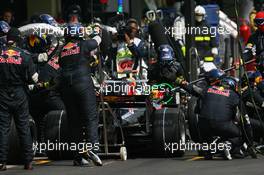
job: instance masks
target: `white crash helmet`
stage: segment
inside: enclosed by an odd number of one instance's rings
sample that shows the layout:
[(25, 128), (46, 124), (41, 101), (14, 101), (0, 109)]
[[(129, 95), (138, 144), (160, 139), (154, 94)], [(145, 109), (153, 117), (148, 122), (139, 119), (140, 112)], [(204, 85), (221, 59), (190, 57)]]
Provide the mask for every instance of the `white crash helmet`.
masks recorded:
[(200, 22), (205, 19), (206, 12), (204, 8), (205, 7), (203, 7), (199, 5), (197, 7), (196, 5), (195, 12), (195, 20), (198, 22)]
[(195, 14), (198, 15), (202, 15), (200, 16), (204, 15), (205, 17), (206, 12), (204, 8), (205, 7), (203, 7), (200, 5), (199, 5), (195, 7)]

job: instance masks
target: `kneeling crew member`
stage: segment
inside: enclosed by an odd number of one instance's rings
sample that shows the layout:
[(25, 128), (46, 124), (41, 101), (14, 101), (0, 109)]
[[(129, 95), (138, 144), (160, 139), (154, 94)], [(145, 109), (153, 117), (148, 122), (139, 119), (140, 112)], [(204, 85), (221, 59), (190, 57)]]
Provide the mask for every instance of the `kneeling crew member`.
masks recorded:
[[(236, 121), (236, 113), (241, 103), (240, 98), (238, 94), (235, 90), (237, 86), (235, 80), (229, 77), (224, 77), (220, 84), (216, 84), (212, 86), (202, 89), (194, 85), (186, 85), (189, 83), (182, 82), (186, 90), (191, 93), (200, 97), (201, 99), (201, 106), (199, 120), (199, 127), (201, 134), (201, 141), (210, 142), (210, 139), (214, 136), (220, 136), (223, 140), (227, 140), (231, 142), (234, 153), (236, 153), (237, 148), (241, 148), (243, 144), (242, 133), (239, 127), (233, 122)], [(253, 141), (252, 130), (250, 132), (250, 127), (248, 127), (247, 135), (249, 139), (245, 141), (249, 144), (249, 153), (255, 158), (256, 156), (252, 150), (251, 146)], [(250, 125), (249, 119), (245, 117), (245, 122), (249, 121), (247, 126)], [(225, 158), (230, 159), (227, 154)], [(243, 116), (247, 116), (245, 113)]]

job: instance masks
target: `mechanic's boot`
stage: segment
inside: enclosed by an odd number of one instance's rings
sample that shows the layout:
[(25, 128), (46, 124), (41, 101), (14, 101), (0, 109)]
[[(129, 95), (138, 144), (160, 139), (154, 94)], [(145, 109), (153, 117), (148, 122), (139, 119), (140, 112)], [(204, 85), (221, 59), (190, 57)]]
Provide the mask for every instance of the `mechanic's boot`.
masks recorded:
[(73, 165), (76, 166), (91, 166), (89, 161), (84, 158), (75, 158), (73, 161)]
[(2, 163), (4, 164), (0, 164), (0, 171), (6, 171), (7, 169), (6, 163)]
[(232, 155), (231, 157), (230, 151), (227, 146), (227, 145), (231, 143), (227, 141), (225, 143), (224, 156), (224, 158), (227, 160), (232, 160)]
[(89, 159), (93, 161), (93, 163), (97, 166), (102, 166), (103, 164), (101, 160), (97, 154), (91, 150), (90, 149), (87, 153)]
[(247, 152), (248, 150), (248, 153), (252, 158), (257, 159), (257, 153), (253, 146), (249, 147), (248, 146)]
[(241, 159), (245, 158), (245, 155), (243, 151), (242, 150), (242, 149), (237, 148), (233, 150), (232, 150), (231, 154), (233, 158), (237, 159)]
[(264, 153), (264, 145), (259, 145), (255, 148), (258, 150), (262, 153)]
[(33, 167), (32, 162), (30, 162), (25, 164), (24, 165), (24, 169), (27, 170), (33, 170)]
[(229, 150), (225, 149), (224, 152), (224, 156), (225, 160), (232, 160), (232, 157)]

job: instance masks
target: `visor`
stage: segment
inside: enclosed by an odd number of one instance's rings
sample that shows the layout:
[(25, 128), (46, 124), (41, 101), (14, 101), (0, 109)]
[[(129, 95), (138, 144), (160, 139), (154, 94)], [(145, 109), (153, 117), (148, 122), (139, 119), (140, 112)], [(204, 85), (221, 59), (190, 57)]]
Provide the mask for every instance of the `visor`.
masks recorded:
[(264, 25), (264, 18), (257, 18), (255, 19), (254, 20), (254, 21), (257, 26), (262, 25)]

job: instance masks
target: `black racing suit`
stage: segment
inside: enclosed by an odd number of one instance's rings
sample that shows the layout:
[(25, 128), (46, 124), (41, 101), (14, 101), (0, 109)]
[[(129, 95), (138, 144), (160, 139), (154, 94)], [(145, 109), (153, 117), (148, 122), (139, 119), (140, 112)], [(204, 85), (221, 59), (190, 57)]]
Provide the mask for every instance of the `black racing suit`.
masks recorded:
[(64, 105), (60, 97), (60, 94), (56, 91), (53, 89), (48, 88), (51, 87), (56, 81), (59, 75), (60, 69), (58, 62), (59, 57), (57, 56), (53, 56), (47, 63), (42, 66), (38, 66), (39, 78), (39, 82), (44, 83), (48, 83), (46, 88), (39, 89), (38, 93), (34, 93), (34, 90), (31, 97), (34, 96), (39, 100), (41, 99), (42, 100), (41, 104), (38, 104), (40, 110), (45, 114), (50, 111), (55, 110), (62, 110), (64, 109)]
[[(195, 31), (191, 31), (194, 32), (195, 32), (195, 45), (197, 49), (199, 57), (200, 57), (201, 61), (209, 62), (213, 62), (214, 60), (214, 58), (211, 49), (215, 47), (217, 47), (216, 38), (216, 33), (211, 33), (210, 27), (206, 22), (204, 19), (203, 21), (199, 22), (196, 21), (195, 27)], [(216, 32), (216, 31), (217, 30), (213, 31)], [(205, 32), (208, 31), (210, 32)]]
[[(200, 131), (201, 139), (202, 142), (210, 142), (213, 136), (220, 136), (224, 140), (228, 140), (233, 144), (233, 148), (240, 147), (243, 143), (241, 139), (240, 139), (243, 135), (238, 125), (234, 123), (236, 115), (236, 111), (240, 104), (240, 99), (238, 94), (232, 90), (224, 89), (222, 87), (214, 86), (210, 86), (204, 89), (198, 87), (193, 85), (188, 85), (186, 90), (195, 95), (199, 96), (201, 99), (201, 106), (198, 126)], [(248, 129), (247, 133), (249, 133), (249, 139), (248, 143), (252, 141), (252, 132)]]
[[(45, 52), (41, 53), (31, 53), (33, 61), (36, 65), (39, 76), (39, 83), (44, 83), (49, 87), (39, 87), (35, 86), (33, 90), (30, 91), (29, 101), (30, 113), (33, 117), (36, 123), (38, 131), (38, 141), (43, 143), (44, 135), (43, 137), (44, 122), (43, 120), (45, 115), (49, 112), (55, 110), (64, 110), (65, 108), (61, 98), (59, 94), (56, 90), (50, 88), (58, 76), (60, 68), (59, 67), (58, 60), (59, 48), (60, 46), (57, 42), (57, 46), (53, 45)], [(47, 62), (42, 61), (41, 63), (38, 58), (42, 54), (46, 54), (48, 58)], [(45, 51), (44, 47), (39, 51)], [(24, 48), (28, 49), (28, 46), (24, 46)], [(47, 37), (50, 37), (55, 40), (56, 39), (50, 36)], [(28, 42), (24, 42), (24, 44), (28, 44)], [(34, 51), (31, 48), (30, 50)]]
[(64, 104), (60, 96), (59, 92), (53, 89), (51, 89), (52, 84), (54, 84), (59, 74), (60, 68), (58, 62), (58, 57), (59, 56), (55, 55), (46, 63), (40, 63), (37, 65), (39, 76), (39, 82), (42, 83), (48, 83), (48, 87), (36, 88), (33, 89), (30, 94), (30, 102), (29, 100), (30, 108), (30, 113), (33, 117), (36, 123), (38, 130), (38, 141), (42, 142), (43, 140), (43, 130), (44, 128), (43, 123), (44, 123), (43, 119), (46, 114), (51, 111), (56, 110), (63, 110), (65, 109)]
[[(69, 41), (64, 45), (60, 54), (59, 63), (61, 69), (60, 82), (61, 92), (62, 98), (66, 108), (70, 130), (72, 141), (77, 143), (84, 142), (82, 139), (86, 139), (86, 143), (93, 144), (93, 146), (98, 143), (98, 117), (96, 113), (96, 97), (93, 84), (90, 73), (90, 68), (88, 65), (88, 60), (90, 52), (98, 47), (98, 43), (94, 39), (85, 41), (81, 40), (75, 40)], [(84, 126), (87, 136), (83, 138), (83, 128)], [(76, 158), (78, 159), (79, 153)]]
[(256, 55), (256, 61), (257, 63), (264, 59), (264, 33), (258, 30), (253, 34), (252, 34), (248, 40), (247, 44), (246, 45), (245, 49), (243, 53), (243, 58), (244, 56), (245, 61), (249, 61), (250, 60)]
[(33, 158), (32, 141), (29, 124), (29, 119), (28, 98), (26, 92), (26, 83), (32, 83), (32, 76), (36, 73), (32, 58), (21, 49), (16, 47), (10, 47), (6, 47), (1, 51), (0, 60), (0, 129), (0, 163), (6, 163), (7, 159), (8, 149), (8, 142), (9, 132), (11, 121), (11, 116), (15, 117), (14, 118), (20, 141), (20, 143), (23, 149), (24, 162), (25, 164), (31, 162)]
[[(252, 87), (251, 92), (248, 88), (244, 91), (242, 96), (243, 98), (244, 104), (245, 102), (247, 112), (249, 115), (250, 119), (250, 123), (251, 123), (254, 135), (254, 138), (263, 138), (264, 136), (264, 122), (263, 124), (264, 118), (263, 114), (264, 104), (264, 95), (261, 89)], [(252, 99), (253, 96), (253, 99), (257, 107), (255, 110), (255, 108)], [(251, 95), (251, 94), (252, 92), (252, 98)]]

